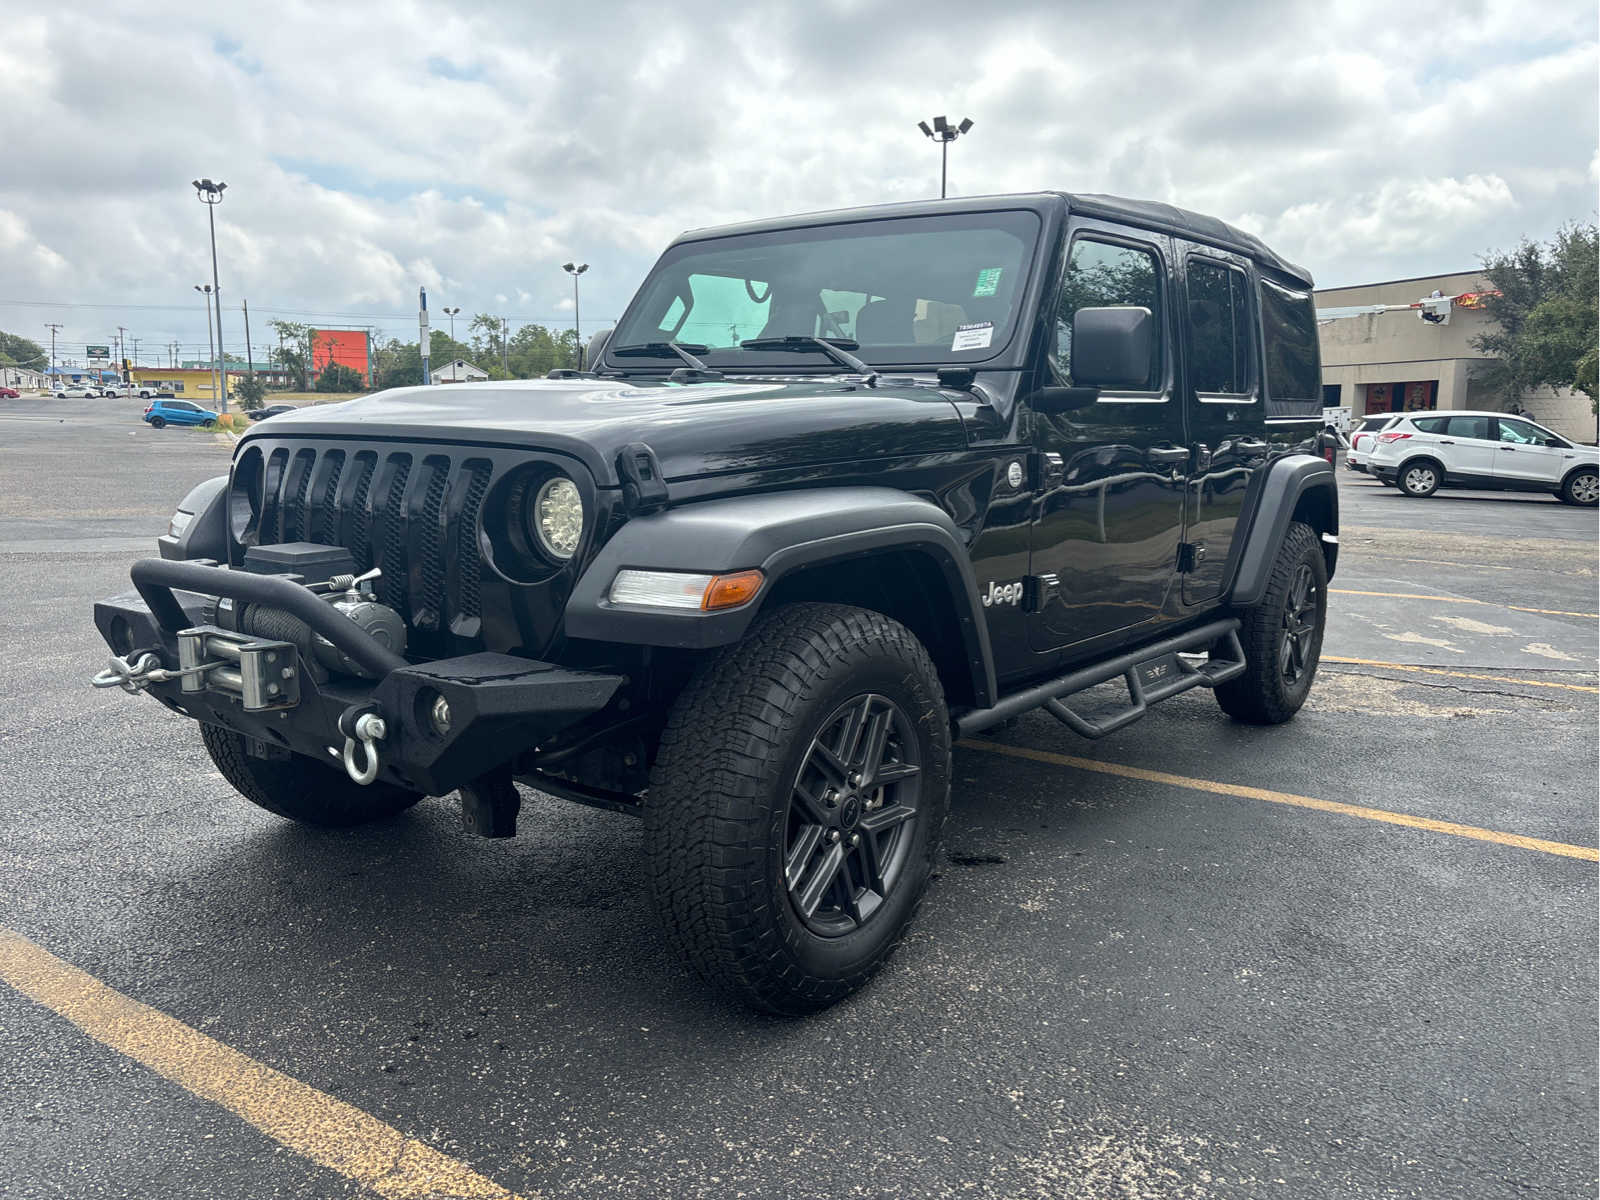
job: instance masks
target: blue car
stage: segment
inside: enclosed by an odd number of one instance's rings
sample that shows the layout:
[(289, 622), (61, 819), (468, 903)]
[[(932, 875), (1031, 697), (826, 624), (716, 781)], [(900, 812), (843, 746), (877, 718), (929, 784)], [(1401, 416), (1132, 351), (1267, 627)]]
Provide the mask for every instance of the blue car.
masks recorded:
[(169, 424), (190, 426), (213, 427), (219, 415), (214, 411), (204, 409), (194, 403), (175, 399), (155, 399), (144, 411), (143, 420), (158, 430)]

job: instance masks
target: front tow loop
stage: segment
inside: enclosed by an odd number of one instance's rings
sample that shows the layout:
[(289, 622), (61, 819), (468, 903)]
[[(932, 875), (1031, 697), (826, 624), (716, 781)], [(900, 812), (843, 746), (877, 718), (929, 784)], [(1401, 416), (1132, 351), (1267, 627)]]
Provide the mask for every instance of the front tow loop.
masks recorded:
[[(358, 785), (366, 786), (374, 781), (380, 768), (380, 759), (377, 743), (385, 738), (387, 733), (386, 722), (376, 712), (366, 711), (356, 718), (353, 727), (355, 736), (347, 736), (342, 750), (342, 761), (348, 776)], [(358, 768), (356, 764), (358, 743), (364, 765)]]

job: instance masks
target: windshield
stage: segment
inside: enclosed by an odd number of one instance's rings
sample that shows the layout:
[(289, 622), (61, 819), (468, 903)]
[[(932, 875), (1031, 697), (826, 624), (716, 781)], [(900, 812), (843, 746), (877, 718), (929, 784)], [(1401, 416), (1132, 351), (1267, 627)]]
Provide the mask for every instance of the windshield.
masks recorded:
[[(671, 248), (656, 267), (608, 343), (608, 361), (616, 348), (679, 342), (712, 366), (725, 370), (802, 369), (841, 370), (823, 354), (741, 348), (741, 342), (790, 337), (837, 339), (873, 366), (980, 362), (1000, 354), (1012, 335), (1041, 222), (1031, 211), (1007, 211), (930, 216), (792, 229), (684, 243)], [(628, 370), (669, 370), (681, 364), (664, 356), (659, 363), (631, 356), (611, 363)]]

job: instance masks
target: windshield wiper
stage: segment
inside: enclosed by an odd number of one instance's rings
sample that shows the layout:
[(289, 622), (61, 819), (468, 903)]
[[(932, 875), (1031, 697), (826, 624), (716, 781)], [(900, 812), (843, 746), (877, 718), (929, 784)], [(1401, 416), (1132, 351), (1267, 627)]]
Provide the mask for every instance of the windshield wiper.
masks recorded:
[(874, 386), (879, 373), (868, 364), (847, 351), (859, 348), (859, 342), (847, 339), (824, 339), (819, 337), (803, 335), (787, 336), (752, 339), (739, 342), (741, 349), (760, 351), (778, 351), (801, 352), (808, 350), (819, 351), (850, 371), (863, 375), (868, 386)]
[(696, 344), (682, 344), (675, 341), (661, 341), (636, 344), (622, 347), (607, 347), (607, 352), (617, 357), (650, 357), (659, 358), (675, 356), (694, 369), (702, 371), (711, 370), (697, 355), (709, 352), (709, 347)]

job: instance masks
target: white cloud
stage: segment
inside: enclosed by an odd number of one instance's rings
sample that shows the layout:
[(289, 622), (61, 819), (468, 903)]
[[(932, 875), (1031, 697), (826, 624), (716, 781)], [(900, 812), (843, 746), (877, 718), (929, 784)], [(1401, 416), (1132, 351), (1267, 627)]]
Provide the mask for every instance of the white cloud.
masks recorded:
[[(0, 51), (0, 143), (18, 169), (0, 175), (0, 299), (180, 307), (68, 310), (69, 340), (101, 340), (115, 323), (204, 345), (204, 328), (189, 286), (210, 276), (204, 214), (185, 181), (204, 173), (230, 182), (217, 230), (229, 344), (243, 333), (232, 306), (247, 296), (256, 312), (409, 331), (420, 285), (433, 303), (546, 321), (571, 313), (570, 257), (592, 263), (582, 283), (585, 326), (616, 316), (660, 248), (680, 230), (757, 216), (927, 196), (937, 185), (938, 151), (915, 131), (919, 117), (971, 115), (976, 127), (950, 151), (951, 190), (961, 194), (1054, 188), (1151, 196), (1244, 223), (1330, 284), (1470, 267), (1482, 253), (1595, 210), (1597, 58), (1592, 3), (1471, 0), (1445, 14), (1426, 6), (1130, 0), (1112, 8), (1018, 0), (975, 21), (969, 4), (925, 0), (914, 23), (890, 0), (732, 10), (706, 2), (572, 6), (555, 21), (544, 6), (283, 2), (264, 20), (258, 5), (80, 0), (68, 13), (11, 17)], [(61, 312), (0, 302), (0, 328), (29, 332)], [(126, 63), (183, 64), (129, 85)]]

